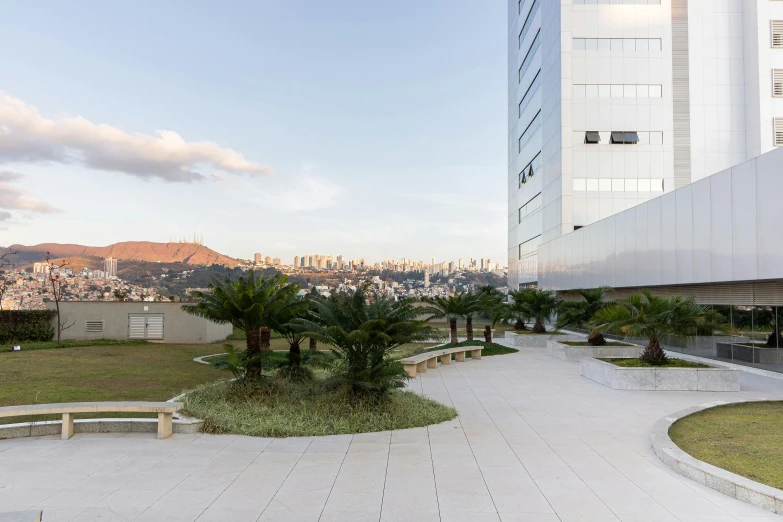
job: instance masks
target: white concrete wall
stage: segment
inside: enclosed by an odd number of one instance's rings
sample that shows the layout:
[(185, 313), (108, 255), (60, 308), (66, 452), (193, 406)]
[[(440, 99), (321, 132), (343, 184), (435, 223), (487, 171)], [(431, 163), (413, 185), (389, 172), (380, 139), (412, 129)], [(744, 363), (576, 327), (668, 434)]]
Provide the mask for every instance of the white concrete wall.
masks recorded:
[(606, 285), (617, 288), (626, 287), (747, 281), (783, 278), (783, 206), (779, 200), (783, 190), (783, 150), (776, 150), (713, 175), (542, 245), (539, 251), (539, 285), (544, 288), (558, 290), (595, 287)]

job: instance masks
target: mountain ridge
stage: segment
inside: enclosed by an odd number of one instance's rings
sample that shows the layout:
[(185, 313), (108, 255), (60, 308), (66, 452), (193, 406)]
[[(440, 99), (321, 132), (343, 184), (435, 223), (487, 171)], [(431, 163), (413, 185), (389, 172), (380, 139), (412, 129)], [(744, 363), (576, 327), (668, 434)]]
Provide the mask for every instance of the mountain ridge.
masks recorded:
[(204, 265), (208, 266), (214, 264), (233, 267), (239, 264), (238, 260), (219, 253), (203, 245), (192, 243), (160, 243), (144, 241), (127, 241), (100, 247), (88, 246), (76, 244), (43, 243), (29, 246), (17, 244), (11, 245), (7, 248), (18, 253), (18, 258), (27, 263), (31, 263), (45, 260), (48, 251), (51, 258), (91, 257), (106, 258), (111, 257), (120, 261), (125, 260), (170, 263), (182, 263), (188, 265)]

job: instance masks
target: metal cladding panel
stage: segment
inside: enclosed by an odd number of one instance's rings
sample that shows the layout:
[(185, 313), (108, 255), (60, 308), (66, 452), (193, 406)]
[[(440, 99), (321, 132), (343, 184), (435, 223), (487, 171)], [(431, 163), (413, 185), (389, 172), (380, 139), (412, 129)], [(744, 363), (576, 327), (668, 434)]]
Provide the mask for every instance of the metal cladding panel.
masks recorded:
[(710, 281), (711, 271), (710, 246), (710, 217), (711, 213), (710, 204), (710, 179), (704, 179), (693, 184), (692, 190), (693, 204), (693, 230), (692, 234), (693, 242), (693, 266), (692, 281), (698, 283)]
[(731, 185), (731, 170), (726, 170), (706, 178), (710, 183), (710, 225), (711, 230), (710, 235), (711, 281), (732, 281), (733, 266), (732, 202)]
[(756, 202), (755, 161), (752, 160), (732, 168), (731, 173), (732, 207), (733, 265), (732, 279), (736, 281), (752, 280), (757, 278), (757, 253)]
[(757, 217), (758, 279), (765, 279), (773, 278), (783, 264), (783, 246), (780, 239), (783, 222), (783, 205), (780, 200), (783, 193), (783, 181), (780, 170), (781, 166), (768, 156), (762, 156), (756, 159), (756, 183)]
[(675, 192), (676, 215), (675, 222), (675, 241), (676, 263), (677, 283), (688, 283), (693, 281), (693, 220), (692, 197), (692, 186), (688, 185)]

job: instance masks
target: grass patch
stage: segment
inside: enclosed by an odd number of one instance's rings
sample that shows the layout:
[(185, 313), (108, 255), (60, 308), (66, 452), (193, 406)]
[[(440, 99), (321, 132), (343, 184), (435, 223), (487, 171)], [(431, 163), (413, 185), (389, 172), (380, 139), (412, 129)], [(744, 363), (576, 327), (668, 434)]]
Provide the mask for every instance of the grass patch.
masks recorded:
[(0, 345), (0, 352), (11, 352), (14, 345), (20, 345), (22, 351), (39, 350), (93, 346), (114, 346), (137, 345), (145, 345), (150, 343), (143, 340), (122, 340), (96, 339), (94, 340), (62, 340), (59, 346), (56, 341), (34, 342), (20, 342), (4, 345)]
[[(457, 343), (448, 343), (444, 345), (419, 345), (415, 344), (405, 345), (397, 349), (393, 355), (393, 358), (398, 359), (406, 358), (426, 352), (456, 347), (483, 346), (482, 357), (508, 354), (517, 352), (519, 350), (494, 343), (487, 343), (477, 340), (471, 341), (464, 341)], [(466, 351), (466, 358), (471, 358), (471, 353)], [(452, 360), (456, 357), (453, 353)]]
[(780, 440), (783, 429), (783, 402), (756, 402), (721, 406), (705, 410), (680, 419), (670, 429), (669, 434), (672, 439), (681, 449), (695, 458), (761, 483), (779, 489), (783, 489), (783, 445)]
[(250, 384), (231, 382), (202, 386), (189, 393), (184, 399), (186, 412), (204, 420), (207, 433), (226, 433), (257, 436), (279, 437), (294, 436), (316, 436), (372, 432), (425, 426), (451, 420), (457, 416), (456, 410), (414, 393), (397, 390), (391, 392), (387, 401), (380, 403), (351, 401), (342, 389), (328, 389), (323, 387), (321, 377), (312, 382), (295, 384), (279, 379), (269, 379), (265, 382)]
[(636, 367), (651, 368), (711, 368), (710, 366), (703, 364), (672, 358), (668, 358), (665, 365), (656, 366), (637, 358), (615, 359), (610, 359), (606, 358), (601, 360), (614, 364), (621, 367), (636, 368)]
[[(226, 377), (225, 373), (211, 366), (193, 363), (192, 358), (217, 352), (215, 345), (174, 345), (145, 343), (137, 345), (75, 347), (67, 350), (50, 350), (26, 351), (0, 354), (0, 406), (28, 404), (88, 401), (165, 401), (188, 389)], [(7, 423), (56, 419), (60, 416), (35, 416), (24, 418), (0, 418), (0, 423)], [(124, 415), (109, 413), (101, 416), (109, 417), (150, 415)], [(96, 417), (91, 413), (81, 417)]]
[[(560, 343), (570, 346), (592, 346), (586, 341), (560, 341)], [(627, 343), (608, 341), (602, 346), (617, 347), (624, 347), (635, 346)], [(639, 346), (640, 350), (643, 348)]]

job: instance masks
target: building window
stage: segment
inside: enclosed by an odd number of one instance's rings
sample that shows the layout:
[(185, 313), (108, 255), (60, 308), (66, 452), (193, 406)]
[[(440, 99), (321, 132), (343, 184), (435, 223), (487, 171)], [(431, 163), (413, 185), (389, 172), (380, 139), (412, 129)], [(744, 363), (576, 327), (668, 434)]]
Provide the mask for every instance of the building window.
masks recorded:
[(519, 145), (518, 152), (521, 152), (525, 144), (529, 142), (536, 130), (540, 127), (541, 123), (541, 111), (539, 110), (523, 132), (519, 139)]
[(599, 132), (595, 131), (588, 131), (585, 133), (584, 144), (596, 144), (600, 143), (601, 139)]
[(639, 142), (639, 138), (637, 132), (633, 131), (611, 131), (610, 142), (612, 144), (636, 144)]
[(613, 38), (609, 39), (603, 38), (574, 38), (573, 43), (573, 49), (576, 51), (595, 51), (602, 50), (631, 52), (642, 51), (658, 52), (662, 50), (662, 46), (661, 39), (625, 39)]
[(783, 146), (783, 118), (774, 118), (774, 142), (775, 146)]
[(534, 56), (539, 47), (540, 38), (540, 29), (536, 34), (536, 35), (519, 69), (518, 80), (520, 84), (523, 77), (530, 65)]
[(633, 179), (617, 178), (613, 179), (601, 178), (573, 178), (573, 188), (574, 192), (583, 192), (587, 191), (594, 192), (664, 192), (664, 180), (660, 178), (646, 179)]
[(528, 202), (519, 209), (519, 217), (518, 222), (521, 223), (526, 218), (541, 209), (541, 195), (539, 192), (535, 197), (531, 198)]
[(541, 236), (539, 235), (529, 240), (524, 242), (519, 245), (519, 259), (521, 260), (525, 258), (530, 257), (536, 254), (538, 250), (540, 243)]
[(519, 113), (518, 117), (522, 118), (521, 117), (524, 109), (529, 101), (529, 97), (537, 91), (540, 85), (541, 81), (541, 72), (540, 68), (535, 77), (526, 91), (522, 99), (519, 104)]
[(641, 85), (595, 84), (574, 84), (574, 98), (662, 98), (662, 86), (645, 84)]
[(783, 20), (772, 20), (771, 23), (771, 29), (772, 35), (771, 40), (771, 46), (774, 48), (783, 48)]
[(519, 188), (527, 182), (528, 178), (533, 177), (535, 173), (537, 173), (541, 166), (541, 153), (539, 152), (521, 171), (519, 175)]
[(783, 97), (783, 69), (773, 69), (773, 97)]
[(539, 0), (534, 0), (518, 37), (518, 47), (521, 48), (523, 42), (529, 31), (534, 17), (538, 10), (539, 6)]

